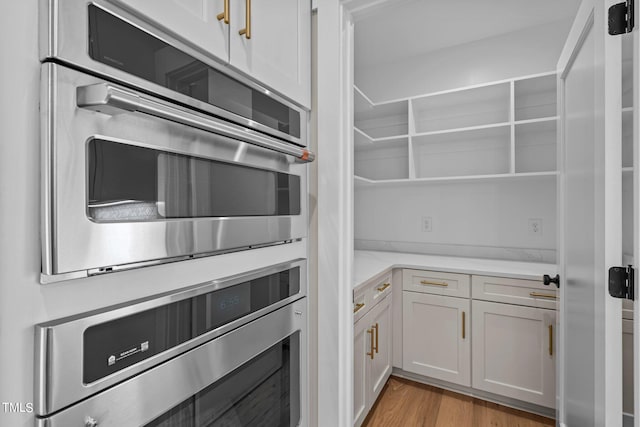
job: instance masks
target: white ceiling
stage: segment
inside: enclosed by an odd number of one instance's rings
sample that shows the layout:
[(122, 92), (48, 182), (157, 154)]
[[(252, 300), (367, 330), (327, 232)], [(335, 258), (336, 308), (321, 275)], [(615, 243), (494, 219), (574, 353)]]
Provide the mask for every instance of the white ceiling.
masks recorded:
[(377, 6), (371, 10), (358, 12), (355, 30), (355, 49), (357, 66), (385, 63), (424, 54), (436, 50), (495, 36), (560, 20), (573, 20), (581, 0), (389, 0), (385, 6)]

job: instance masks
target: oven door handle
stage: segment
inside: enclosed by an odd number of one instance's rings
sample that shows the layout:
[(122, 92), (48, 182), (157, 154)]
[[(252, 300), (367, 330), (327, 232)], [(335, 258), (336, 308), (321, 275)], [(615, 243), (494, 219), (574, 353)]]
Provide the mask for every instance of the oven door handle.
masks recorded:
[(108, 83), (100, 83), (77, 88), (77, 105), (82, 108), (89, 109), (112, 115), (118, 114), (124, 111), (133, 112), (139, 112), (206, 131), (226, 136), (274, 151), (293, 156), (300, 162), (312, 162), (315, 158), (315, 154), (309, 150), (269, 138), (249, 129), (221, 121), (196, 112), (143, 96), (131, 90)]

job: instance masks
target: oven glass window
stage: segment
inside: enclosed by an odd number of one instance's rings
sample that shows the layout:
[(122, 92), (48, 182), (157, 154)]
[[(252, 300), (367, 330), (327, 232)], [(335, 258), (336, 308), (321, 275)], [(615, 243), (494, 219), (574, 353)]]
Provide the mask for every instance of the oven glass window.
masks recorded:
[(293, 109), (237, 81), (226, 76), (213, 68), (124, 21), (93, 5), (89, 5), (89, 54), (92, 59), (198, 100), (215, 106), (300, 139), (300, 113)]
[(254, 279), (184, 300), (165, 305), (88, 328), (85, 332), (83, 340), (84, 346), (83, 381), (88, 384), (100, 379), (229, 323), (277, 303), (300, 293), (300, 267), (290, 269)]
[(278, 343), (208, 387), (176, 406), (143, 427), (292, 427), (297, 426), (300, 420), (300, 333), (298, 332)]
[(173, 153), (108, 141), (93, 139), (88, 144), (88, 200), (87, 215), (93, 220), (99, 222), (114, 222), (147, 221), (178, 218), (299, 215), (301, 211), (300, 196), (300, 177), (280, 172)]

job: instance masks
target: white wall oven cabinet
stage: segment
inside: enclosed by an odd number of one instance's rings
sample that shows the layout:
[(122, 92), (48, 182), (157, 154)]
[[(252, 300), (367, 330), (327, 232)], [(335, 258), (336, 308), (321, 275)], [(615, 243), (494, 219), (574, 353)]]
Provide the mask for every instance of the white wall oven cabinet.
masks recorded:
[(311, 2), (307, 0), (272, 0), (268, 1), (234, 0), (158, 0), (151, 2), (144, 0), (115, 0), (118, 5), (160, 26), (168, 32), (214, 57), (222, 63), (230, 65), (258, 82), (290, 98), (305, 107), (310, 108), (310, 90)]
[(471, 386), (471, 353), (470, 320), (470, 301), (465, 298), (459, 298), (420, 293), (404, 290), (403, 295), (403, 370), (410, 372), (464, 386)]
[(286, 427), (307, 426), (306, 317), (306, 260), (295, 260), (280, 265), (190, 287), (183, 290), (42, 324), (36, 326), (36, 425), (51, 427), (86, 425), (129, 427), (192, 426), (247, 426)]
[(556, 351), (554, 341), (556, 315), (553, 310), (474, 300), (472, 304), (473, 320), (472, 348), (473, 354), (473, 379), (472, 384), (474, 388), (509, 397), (546, 407), (555, 407), (555, 367)]
[(42, 91), (43, 241), (43, 282), (63, 278), (78, 277), (266, 245), (285, 243), (307, 236), (307, 163), (315, 157), (306, 148), (306, 111), (221, 71), (192, 49), (107, 2), (42, 1), (43, 39)]
[(354, 299), (354, 426), (359, 427), (362, 423), (378, 397), (391, 373), (392, 367), (392, 311), (391, 276), (382, 279), (374, 280), (358, 292)]

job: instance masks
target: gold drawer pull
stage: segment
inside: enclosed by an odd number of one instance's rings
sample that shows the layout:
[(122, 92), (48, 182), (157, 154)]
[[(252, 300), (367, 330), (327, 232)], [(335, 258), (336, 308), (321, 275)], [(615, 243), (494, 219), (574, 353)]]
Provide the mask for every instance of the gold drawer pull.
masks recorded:
[(553, 356), (553, 324), (551, 324), (548, 326), (549, 334), (549, 355), (552, 356)]
[(374, 327), (373, 325), (373, 330), (374, 328), (376, 333), (375, 338), (375, 352), (378, 353), (379, 353), (379, 325), (377, 322)]
[(373, 329), (367, 329), (367, 333), (370, 334), (371, 339), (370, 340), (370, 344), (371, 352), (369, 352), (365, 353), (369, 356), (370, 356), (370, 359), (374, 359), (374, 349), (375, 351), (374, 342), (374, 334)]
[(356, 313), (365, 306), (365, 303), (357, 303), (359, 304), (355, 304), (353, 311), (354, 315)]
[(217, 15), (217, 20), (224, 20), (224, 24), (229, 24), (230, 20), (229, 15), (229, 1), (231, 0), (224, 0), (224, 11), (221, 13)]
[(466, 337), (466, 315), (465, 311), (462, 311), (462, 339), (465, 339)]
[(251, 39), (251, 0), (246, 0), (246, 7), (245, 24), (245, 28), (239, 30), (239, 35), (244, 35), (246, 39)]
[(382, 292), (387, 289), (387, 288), (391, 286), (391, 284), (389, 283), (384, 283), (383, 286), (381, 286), (377, 288), (378, 292)]
[(448, 287), (449, 285), (448, 283), (444, 282), (439, 282), (426, 280), (422, 280), (421, 279), (420, 284), (425, 285), (431, 285), (435, 286)]
[(535, 292), (531, 292), (530, 295), (531, 297), (538, 298), (542, 298), (557, 299), (557, 296), (552, 294), (547, 294)]

